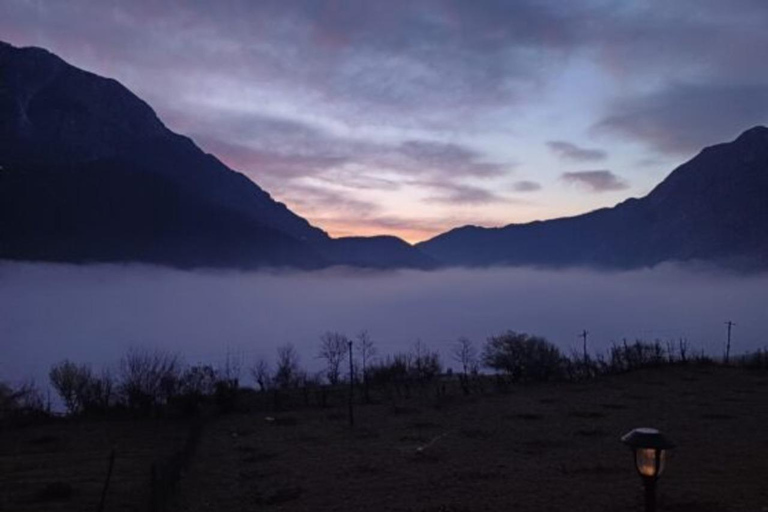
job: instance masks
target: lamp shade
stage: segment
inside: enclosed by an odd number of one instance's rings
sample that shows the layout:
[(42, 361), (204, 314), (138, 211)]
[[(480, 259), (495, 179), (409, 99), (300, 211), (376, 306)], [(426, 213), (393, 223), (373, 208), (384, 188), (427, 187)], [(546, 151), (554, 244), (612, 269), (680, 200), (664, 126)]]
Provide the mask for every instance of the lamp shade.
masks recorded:
[(622, 442), (634, 450), (636, 468), (641, 477), (654, 479), (659, 477), (665, 468), (666, 450), (673, 448), (674, 444), (660, 432), (656, 429), (650, 428), (637, 428), (627, 433), (621, 438)]

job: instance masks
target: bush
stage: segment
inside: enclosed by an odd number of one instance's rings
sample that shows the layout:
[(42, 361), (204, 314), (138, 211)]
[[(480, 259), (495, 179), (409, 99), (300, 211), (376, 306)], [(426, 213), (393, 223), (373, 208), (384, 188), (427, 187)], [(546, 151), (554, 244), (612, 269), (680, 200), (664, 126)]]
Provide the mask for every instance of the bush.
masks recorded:
[(179, 386), (180, 362), (177, 355), (164, 352), (157, 350), (153, 352), (132, 348), (120, 362), (121, 384), (120, 388), (127, 405), (131, 408), (147, 412), (158, 405), (166, 403), (177, 391)]
[(276, 386), (281, 389), (285, 389), (298, 387), (303, 376), (299, 363), (299, 357), (293, 345), (288, 344), (282, 346), (277, 349), (278, 353), (277, 366), (273, 379)]
[(251, 369), (251, 372), (253, 379), (259, 386), (259, 391), (265, 391), (271, 387), (273, 378), (269, 364), (265, 359), (259, 358)]
[(211, 365), (196, 365), (187, 368), (180, 374), (177, 390), (177, 394), (171, 400), (181, 412), (186, 415), (193, 415), (197, 413), (205, 398), (212, 395), (215, 391), (218, 378), (218, 374)]
[(652, 343), (638, 340), (629, 345), (625, 339), (622, 345), (613, 345), (610, 352), (610, 360), (609, 365), (612, 371), (617, 372), (627, 371), (645, 367), (661, 365), (667, 361), (667, 354), (659, 341)]
[(439, 353), (428, 349), (421, 341), (417, 341), (414, 345), (412, 353), (410, 369), (410, 375), (414, 378), (421, 381), (426, 381), (431, 380), (439, 375), (442, 370), (442, 364), (440, 358)]
[(39, 417), (47, 416), (48, 412), (44, 402), (43, 397), (38, 388), (31, 382), (25, 383), (15, 387), (0, 381), (0, 420), (12, 420), (20, 418)]
[(746, 354), (737, 359), (738, 364), (748, 369), (755, 370), (764, 370), (768, 369), (768, 349), (758, 349), (757, 351)]
[(86, 365), (78, 365), (68, 360), (64, 361), (52, 366), (49, 372), (49, 378), (52, 385), (62, 400), (69, 414), (78, 414), (83, 410), (86, 399), (87, 389), (90, 385), (92, 377), (90, 368)]
[(482, 359), (486, 367), (505, 373), (512, 381), (529, 380), (548, 380), (561, 377), (564, 373), (565, 359), (557, 347), (542, 337), (508, 331), (509, 332), (488, 339), (483, 349)]
[(213, 394), (215, 390), (215, 385), (219, 378), (217, 373), (211, 365), (196, 365), (187, 368), (181, 375), (179, 381), (179, 394), (189, 396), (200, 398)]
[(407, 354), (396, 354), (393, 356), (389, 356), (384, 360), (369, 367), (368, 372), (368, 377), (372, 385), (386, 385), (392, 383), (404, 382), (408, 378), (410, 371), (410, 356)]
[(53, 366), (49, 373), (50, 382), (62, 400), (69, 414), (75, 414), (97, 412), (104, 412), (111, 404), (113, 389), (113, 380), (110, 373), (106, 370), (99, 376), (94, 375), (88, 365), (78, 365), (68, 360), (64, 361)]

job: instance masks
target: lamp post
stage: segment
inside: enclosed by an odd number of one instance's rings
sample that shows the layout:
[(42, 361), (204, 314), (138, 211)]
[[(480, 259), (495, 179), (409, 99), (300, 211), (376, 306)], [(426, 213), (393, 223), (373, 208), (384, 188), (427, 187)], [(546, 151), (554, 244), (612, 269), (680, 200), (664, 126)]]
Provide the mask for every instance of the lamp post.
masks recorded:
[(633, 450), (636, 468), (643, 481), (645, 492), (645, 512), (656, 512), (656, 481), (665, 469), (666, 451), (675, 447), (663, 434), (656, 429), (650, 428), (637, 428), (622, 436), (621, 441)]

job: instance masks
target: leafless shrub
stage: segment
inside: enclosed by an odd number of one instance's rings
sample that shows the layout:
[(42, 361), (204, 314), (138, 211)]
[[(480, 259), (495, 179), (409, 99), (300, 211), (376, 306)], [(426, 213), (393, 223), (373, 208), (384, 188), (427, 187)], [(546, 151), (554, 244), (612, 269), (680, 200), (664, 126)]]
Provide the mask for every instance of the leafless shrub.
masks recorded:
[(156, 406), (167, 402), (178, 390), (181, 365), (178, 355), (157, 350), (153, 351), (133, 348), (120, 360), (121, 391), (129, 407), (143, 411), (147, 411)]
[(219, 368), (217, 372), (217, 377), (214, 388), (214, 394), (216, 403), (222, 412), (230, 412), (235, 410), (237, 403), (237, 399), (243, 358), (242, 353), (233, 351), (227, 349), (226, 357), (224, 363)]
[(411, 355), (402, 353), (387, 357), (378, 363), (371, 366), (368, 371), (370, 382), (375, 385), (385, 385), (391, 383), (396, 383), (404, 381), (408, 379), (410, 373), (411, 363)]
[(49, 377), (51, 384), (59, 395), (63, 402), (69, 414), (76, 414), (81, 413), (85, 405), (86, 394), (91, 383), (92, 375), (90, 367), (86, 365), (78, 365), (68, 360), (65, 360), (52, 366), (49, 372)]
[(568, 380), (575, 381), (580, 381), (594, 378), (608, 372), (608, 366), (605, 362), (603, 356), (599, 354), (593, 357), (588, 354), (586, 356), (582, 353), (573, 350), (570, 358), (564, 362), (565, 374)]
[(259, 386), (260, 391), (266, 391), (271, 387), (273, 378), (269, 364), (264, 358), (259, 358), (255, 363), (251, 369), (251, 373), (254, 380)]
[(629, 343), (625, 339), (621, 345), (614, 344), (610, 351), (610, 367), (612, 372), (619, 372), (632, 370), (644, 367), (661, 365), (666, 362), (665, 352), (659, 340), (652, 343), (637, 340), (633, 343)]
[(92, 373), (87, 385), (85, 387), (82, 401), (83, 413), (89, 413), (96, 412), (101, 413), (105, 411), (113, 405), (115, 401), (114, 379), (112, 373), (108, 368), (104, 368), (98, 376)]
[(411, 370), (412, 376), (419, 380), (423, 381), (430, 380), (437, 376), (441, 373), (442, 369), (439, 353), (435, 351), (431, 351), (421, 340), (417, 340), (413, 347), (411, 354)]
[(182, 395), (201, 397), (212, 395), (215, 390), (215, 385), (219, 377), (215, 369), (209, 365), (195, 365), (185, 369), (181, 374), (179, 380), (178, 392)]
[(242, 353), (233, 351), (228, 348), (226, 354), (224, 362), (217, 370), (218, 379), (221, 380), (228, 381), (231, 386), (238, 387), (243, 364), (243, 357)]
[(276, 386), (282, 389), (297, 387), (302, 374), (299, 364), (299, 355), (292, 344), (289, 344), (278, 347), (277, 351), (278, 355), (277, 360), (277, 366), (274, 377), (274, 381)]
[(758, 349), (758, 350), (744, 355), (738, 358), (737, 359), (737, 364), (751, 370), (764, 370), (768, 369), (768, 349)]
[(6, 420), (20, 417), (39, 416), (47, 415), (48, 411), (42, 394), (33, 381), (29, 381), (16, 386), (0, 382), (0, 420)]

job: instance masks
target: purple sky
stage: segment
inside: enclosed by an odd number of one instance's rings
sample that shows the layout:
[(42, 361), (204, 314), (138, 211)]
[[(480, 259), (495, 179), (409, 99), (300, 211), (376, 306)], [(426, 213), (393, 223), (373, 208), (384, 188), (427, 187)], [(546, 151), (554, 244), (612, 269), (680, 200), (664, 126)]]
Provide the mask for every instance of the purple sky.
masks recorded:
[(675, 166), (694, 155), (702, 146), (731, 139), (749, 127), (768, 122), (768, 3), (762, 0), (554, 1), (515, 0), (333, 1), (310, 0), (252, 1), (3, 1), (0, 5), (0, 38), (18, 46), (43, 46), (78, 66), (119, 80), (151, 104), (170, 128), (192, 136), (201, 147), (243, 172), (299, 213), (334, 235), (392, 233), (414, 242), (460, 224), (496, 225), (573, 214), (645, 194)]

